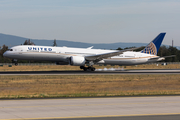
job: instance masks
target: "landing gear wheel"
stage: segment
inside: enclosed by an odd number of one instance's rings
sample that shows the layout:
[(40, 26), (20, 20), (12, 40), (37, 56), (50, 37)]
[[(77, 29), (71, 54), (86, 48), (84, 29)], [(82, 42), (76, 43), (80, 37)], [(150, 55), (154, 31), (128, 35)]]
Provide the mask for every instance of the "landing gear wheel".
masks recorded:
[(93, 67), (88, 67), (88, 69), (87, 67), (88, 71), (95, 71), (95, 68)]
[(87, 71), (88, 68), (84, 66), (80, 66), (80, 69), (84, 69), (82, 70)]
[(80, 66), (80, 69), (84, 69), (85, 67), (84, 66)]
[(81, 66), (80, 65), (80, 69), (83, 69), (85, 71), (95, 71), (95, 68), (90, 66), (89, 67)]
[(18, 64), (17, 59), (12, 59), (12, 63), (16, 64), (14, 65), (17, 66)]
[(85, 66), (83, 70), (86, 71), (87, 71), (87, 68)]
[(95, 68), (93, 67), (92, 66), (91, 71), (95, 71)]

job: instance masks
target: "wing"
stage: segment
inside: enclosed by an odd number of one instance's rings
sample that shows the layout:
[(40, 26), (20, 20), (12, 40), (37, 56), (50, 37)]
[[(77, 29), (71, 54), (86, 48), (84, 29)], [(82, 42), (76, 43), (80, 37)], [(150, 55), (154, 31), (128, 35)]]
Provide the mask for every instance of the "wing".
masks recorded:
[(103, 54), (94, 55), (88, 56), (85, 57), (86, 60), (97, 62), (109, 57), (116, 56), (122, 54), (123, 52), (130, 51), (142, 48), (143, 47), (137, 47), (139, 48), (134, 48), (122, 50), (114, 52), (107, 53)]

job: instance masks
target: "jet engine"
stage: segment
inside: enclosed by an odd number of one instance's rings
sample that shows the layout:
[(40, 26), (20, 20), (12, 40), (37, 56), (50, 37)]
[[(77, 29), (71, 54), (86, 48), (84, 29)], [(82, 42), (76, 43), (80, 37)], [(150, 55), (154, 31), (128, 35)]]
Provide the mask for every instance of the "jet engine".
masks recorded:
[(77, 66), (84, 66), (86, 61), (84, 57), (78, 56), (71, 56), (70, 59), (70, 65)]

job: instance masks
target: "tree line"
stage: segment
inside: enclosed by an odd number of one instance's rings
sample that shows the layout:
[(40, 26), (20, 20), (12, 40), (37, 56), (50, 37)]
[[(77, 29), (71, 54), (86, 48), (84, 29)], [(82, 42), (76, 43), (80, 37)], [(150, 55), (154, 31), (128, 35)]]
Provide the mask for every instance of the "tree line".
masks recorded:
[[(179, 51), (176, 47), (168, 46), (170, 47), (165, 46), (161, 46), (158, 52), (158, 56), (162, 56), (161, 57), (163, 56), (176, 55), (176, 57), (167, 58), (166, 57), (165, 62), (180, 62), (180, 49)], [(3, 57), (4, 52), (8, 50), (8, 46), (4, 45), (2, 46), (0, 46), (0, 63), (11, 63), (12, 61), (13, 60), (5, 57)], [(19, 63), (30, 63), (28, 62), (35, 63), (45, 63), (45, 62), (47, 63), (48, 61), (34, 61), (22, 60), (18, 60)], [(22, 44), (25, 45), (36, 45), (31, 41), (29, 40), (31, 39), (27, 40)], [(57, 40), (54, 40), (53, 45), (53, 46), (57, 46), (56, 41)], [(142, 47), (141, 48), (136, 50), (136, 51), (140, 51), (145, 48)], [(125, 49), (134, 48), (132, 47), (126, 47), (128, 48), (123, 48)], [(123, 50), (123, 49), (119, 47), (117, 50)]]

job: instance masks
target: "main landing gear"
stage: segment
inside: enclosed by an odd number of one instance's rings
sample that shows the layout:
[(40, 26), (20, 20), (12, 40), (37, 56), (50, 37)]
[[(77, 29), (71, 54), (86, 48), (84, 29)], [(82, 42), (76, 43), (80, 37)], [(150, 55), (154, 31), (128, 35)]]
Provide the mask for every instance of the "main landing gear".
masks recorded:
[(86, 67), (84, 66), (80, 66), (80, 69), (83, 69), (85, 71), (95, 71), (95, 68), (91, 66)]

